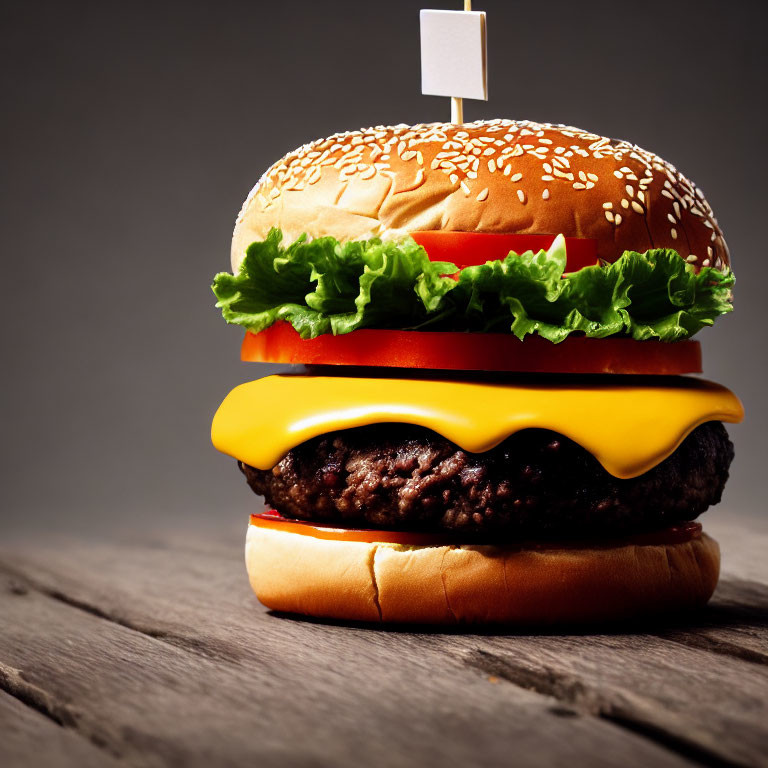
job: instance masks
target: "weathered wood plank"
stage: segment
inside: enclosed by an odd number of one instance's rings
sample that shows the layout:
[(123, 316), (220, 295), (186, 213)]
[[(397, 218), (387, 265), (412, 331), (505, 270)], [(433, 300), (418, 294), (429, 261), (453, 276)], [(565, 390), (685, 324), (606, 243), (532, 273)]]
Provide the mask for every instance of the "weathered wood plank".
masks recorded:
[(658, 630), (658, 636), (691, 647), (706, 649), (713, 653), (739, 658), (759, 664), (768, 665), (768, 586), (760, 583), (731, 578), (726, 575), (722, 578), (707, 610), (696, 617), (695, 621), (683, 623), (671, 624)]
[(5, 768), (29, 768), (33, 766), (56, 766), (60, 768), (110, 768), (119, 764), (113, 757), (72, 730), (61, 726), (48, 717), (23, 703), (18, 699), (0, 690), (0, 764)]
[[(488, 637), (472, 635), (411, 634), (279, 620), (264, 614), (247, 590), (239, 555), (216, 547), (210, 552), (202, 545), (179, 550), (109, 547), (7, 556), (5, 560), (38, 582), (41, 588), (95, 609), (123, 623), (211, 657), (242, 663), (255, 639), (286, 648), (312, 640), (311, 651), (318, 659), (327, 657), (328, 648), (339, 648), (350, 654), (403, 654), (427, 664), (431, 650), (462, 665), (551, 695), (580, 712), (598, 714), (655, 733), (657, 737), (699, 757), (757, 764), (766, 753), (766, 674), (767, 668), (757, 662), (765, 645), (765, 587), (753, 583), (754, 596), (737, 584), (731, 591), (736, 607), (724, 616), (728, 623), (710, 616), (701, 627), (686, 628), (658, 626), (654, 634)], [(724, 643), (728, 632), (736, 633), (735, 649), (709, 647), (714, 642)], [(741, 643), (746, 633), (752, 633), (754, 645)], [(302, 665), (302, 658), (290, 656), (292, 664)], [(374, 676), (386, 670), (385, 662)]]
[(720, 543), (722, 559), (722, 575), (742, 580), (768, 584), (768, 558), (765, 554), (768, 550), (768, 508), (764, 509), (760, 515), (747, 516), (741, 515), (734, 516), (726, 509), (719, 508), (706, 514), (702, 520), (704, 529)]
[[(462, 652), (466, 662), (482, 671), (557, 697), (576, 708), (627, 724), (689, 749), (691, 754), (712, 755), (744, 765), (758, 765), (768, 758), (768, 668), (723, 656), (713, 657), (708, 650), (685, 647), (675, 648), (661, 638), (625, 635), (591, 635), (587, 636), (487, 637), (480, 644), (461, 637)], [(454, 640), (449, 646), (454, 650), (457, 644)]]
[[(228, 573), (197, 561), (171, 581), (161, 581), (175, 572), (158, 566), (137, 585), (126, 585), (130, 593), (141, 598), (147, 629), (154, 625), (155, 638), (94, 615), (95, 608), (75, 607), (80, 598), (51, 597), (33, 589), (19, 590), (19, 577), (0, 581), (0, 661), (22, 671), (25, 680), (72, 714), (77, 731), (107, 747), (127, 764), (154, 765), (308, 765), (468, 765), (508, 765), (512, 756), (522, 766), (616, 765), (686, 765), (688, 761), (630, 732), (597, 718), (559, 716), (554, 699), (510, 685), (498, 684), (449, 655), (433, 649), (419, 636), (278, 620), (255, 607), (245, 588), (232, 589)], [(164, 600), (194, 608), (194, 614), (181, 625), (179, 608), (157, 622), (152, 617)], [(111, 580), (116, 569), (103, 569), (97, 578)], [(212, 578), (214, 586), (200, 590)]]

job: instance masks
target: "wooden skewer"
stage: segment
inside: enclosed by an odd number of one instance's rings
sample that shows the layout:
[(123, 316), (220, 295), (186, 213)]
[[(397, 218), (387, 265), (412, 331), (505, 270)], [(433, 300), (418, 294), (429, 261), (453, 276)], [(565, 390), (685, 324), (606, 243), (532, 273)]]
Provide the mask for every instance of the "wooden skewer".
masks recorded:
[[(454, 124), (458, 124), (463, 123), (463, 99), (460, 97), (451, 97), (451, 122)], [(467, 12), (472, 10), (472, 4), (471, 0), (464, 0), (464, 11)]]

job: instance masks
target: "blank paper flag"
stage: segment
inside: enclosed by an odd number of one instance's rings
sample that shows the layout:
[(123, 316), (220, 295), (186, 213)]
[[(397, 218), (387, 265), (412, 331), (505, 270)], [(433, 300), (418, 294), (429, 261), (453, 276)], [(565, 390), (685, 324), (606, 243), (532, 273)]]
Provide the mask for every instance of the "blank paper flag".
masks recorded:
[(431, 10), (421, 10), (420, 18), (422, 78), (422, 93), (432, 95), (488, 100), (487, 78), (486, 25), (486, 14), (482, 12)]

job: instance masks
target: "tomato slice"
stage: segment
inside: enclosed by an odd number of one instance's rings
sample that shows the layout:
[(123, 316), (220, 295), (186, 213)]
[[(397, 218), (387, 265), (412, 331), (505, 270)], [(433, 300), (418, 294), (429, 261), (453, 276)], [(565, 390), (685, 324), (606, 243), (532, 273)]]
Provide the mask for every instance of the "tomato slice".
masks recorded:
[[(545, 234), (506, 234), (444, 231), (417, 231), (409, 233), (417, 243), (425, 248), (431, 261), (446, 261), (454, 263), (460, 268), (484, 263), (489, 260), (505, 258), (511, 251), (520, 254), (530, 250), (535, 252), (548, 249), (557, 235)], [(566, 237), (567, 261), (566, 270), (570, 272), (598, 263), (597, 250), (597, 240), (590, 238), (582, 238)]]
[[(250, 525), (258, 527), (302, 535), (324, 540), (370, 543), (388, 543), (412, 546), (436, 546), (467, 543), (466, 538), (454, 533), (444, 532), (394, 531), (396, 530), (342, 528), (299, 520), (290, 520), (283, 518), (277, 511), (271, 510), (261, 514), (251, 514)], [(543, 543), (519, 542), (520, 549), (577, 548), (600, 546), (615, 546), (623, 544), (649, 545), (682, 543), (700, 536), (702, 531), (701, 523), (693, 522), (686, 522), (661, 530), (629, 535), (620, 539), (601, 540), (597, 542), (575, 541), (549, 542)]]
[(251, 362), (316, 365), (335, 365), (477, 371), (567, 373), (652, 374), (673, 375), (702, 372), (700, 342), (689, 340), (672, 343), (653, 341), (636, 341), (624, 338), (591, 339), (583, 337), (570, 337), (556, 345), (538, 336), (529, 336), (523, 342), (510, 334), (499, 334), (361, 329), (345, 335), (323, 335), (304, 341), (289, 323), (280, 322), (256, 334), (247, 331), (241, 349), (241, 360)]

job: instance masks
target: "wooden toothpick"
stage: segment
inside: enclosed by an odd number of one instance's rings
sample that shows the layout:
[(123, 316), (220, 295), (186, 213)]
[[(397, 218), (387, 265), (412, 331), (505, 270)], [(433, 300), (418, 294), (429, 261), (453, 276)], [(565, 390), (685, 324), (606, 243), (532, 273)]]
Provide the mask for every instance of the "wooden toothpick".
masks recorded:
[(451, 97), (451, 123), (458, 124), (463, 123), (463, 99), (460, 97)]

